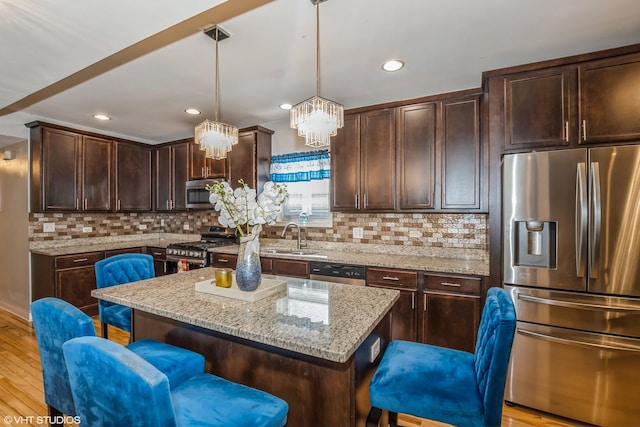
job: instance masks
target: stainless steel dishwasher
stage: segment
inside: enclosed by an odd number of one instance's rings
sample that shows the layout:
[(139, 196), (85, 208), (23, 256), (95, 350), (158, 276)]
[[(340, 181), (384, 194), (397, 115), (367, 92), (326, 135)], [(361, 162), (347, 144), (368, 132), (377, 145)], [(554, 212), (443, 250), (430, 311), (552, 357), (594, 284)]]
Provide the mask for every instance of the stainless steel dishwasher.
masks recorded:
[(366, 282), (366, 266), (321, 262), (310, 262), (310, 279), (361, 286), (365, 286)]

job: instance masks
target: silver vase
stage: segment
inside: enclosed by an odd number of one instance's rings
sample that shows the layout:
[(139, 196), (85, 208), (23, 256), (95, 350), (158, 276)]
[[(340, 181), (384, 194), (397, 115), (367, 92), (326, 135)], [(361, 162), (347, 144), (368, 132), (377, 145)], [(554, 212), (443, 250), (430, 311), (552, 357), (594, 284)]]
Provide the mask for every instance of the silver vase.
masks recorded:
[(236, 281), (239, 289), (243, 291), (253, 291), (257, 289), (260, 284), (262, 275), (259, 253), (260, 249), (259, 234), (255, 234), (244, 237), (240, 237), (240, 243), (236, 268)]

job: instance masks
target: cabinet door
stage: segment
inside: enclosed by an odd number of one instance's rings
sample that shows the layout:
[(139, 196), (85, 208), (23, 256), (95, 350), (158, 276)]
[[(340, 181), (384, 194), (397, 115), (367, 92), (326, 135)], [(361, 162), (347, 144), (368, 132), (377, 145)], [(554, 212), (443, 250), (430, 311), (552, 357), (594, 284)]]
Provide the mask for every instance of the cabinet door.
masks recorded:
[[(227, 154), (229, 166), (228, 181), (233, 189), (239, 186), (238, 182), (241, 178), (250, 188), (256, 188), (257, 183), (256, 144), (256, 135), (253, 131), (239, 134), (239, 140), (238, 144), (234, 145), (231, 151)], [(259, 193), (262, 189), (256, 189)]]
[(422, 332), (421, 341), (425, 343), (470, 352), (474, 352), (480, 313), (480, 297), (478, 296), (423, 292)]
[(188, 179), (217, 178), (227, 178), (227, 159), (218, 160), (205, 158), (205, 152), (200, 149), (200, 145), (190, 141), (188, 149), (189, 162), (188, 175)]
[(153, 257), (154, 268), (155, 276), (157, 277), (162, 276), (167, 274), (166, 261), (166, 248), (158, 247), (147, 247), (145, 252)]
[(151, 149), (131, 144), (116, 142), (116, 211), (149, 211), (152, 209), (151, 176), (152, 170), (151, 166), (152, 160)]
[(360, 116), (356, 114), (353, 114), (344, 116), (344, 126), (331, 141), (331, 211), (356, 210), (359, 204), (360, 188)]
[(480, 181), (481, 175), (480, 164), (479, 97), (455, 101), (443, 102), (441, 156), (441, 209), (480, 209)]
[(278, 275), (305, 278), (309, 278), (309, 269), (308, 262), (304, 261), (289, 260), (283, 259), (275, 259), (275, 257), (272, 261), (272, 273)]
[(389, 210), (395, 208), (395, 117), (393, 109), (382, 109), (361, 114), (361, 186), (362, 194), (361, 209), (374, 210)]
[(172, 146), (172, 153), (171, 178), (172, 194), (171, 198), (172, 202), (172, 210), (186, 210), (186, 183), (188, 180), (188, 157), (189, 143), (183, 143)]
[(79, 167), (81, 143), (81, 136), (75, 133), (54, 129), (42, 128), (42, 189), (42, 204), (43, 210), (68, 211), (74, 211), (80, 209), (80, 190)]
[(426, 103), (397, 108), (397, 131), (399, 198), (399, 209), (430, 209), (434, 208), (436, 161), (436, 103)]
[(72, 304), (81, 310), (89, 314), (95, 314), (97, 311), (97, 299), (91, 296), (91, 291), (96, 289), (95, 267), (91, 266), (60, 270), (56, 270), (56, 293), (58, 297)]
[(582, 129), (581, 142), (587, 143), (640, 140), (640, 121), (638, 117), (640, 106), (640, 55), (636, 54), (617, 58), (592, 62), (580, 66), (580, 109)]
[(577, 133), (574, 110), (576, 103), (575, 99), (576, 95), (575, 89), (576, 73), (575, 67), (560, 67), (556, 68), (522, 73), (508, 76), (505, 81), (505, 127), (506, 133), (505, 150), (546, 146), (557, 146), (568, 145), (571, 137), (575, 140)]
[(171, 151), (171, 147), (167, 146), (155, 150), (154, 153), (155, 185), (155, 207), (156, 211), (167, 211), (171, 210), (172, 195), (171, 194), (171, 170), (172, 166)]
[(82, 200), (81, 209), (91, 211), (110, 211), (112, 208), (111, 204), (112, 196), (112, 175), (111, 171), (112, 159), (112, 140), (94, 137), (84, 136), (82, 143)]
[[(391, 309), (391, 340), (398, 340), (417, 341), (417, 337), (416, 304), (416, 290), (410, 290), (398, 289), (400, 292), (400, 297)], [(382, 286), (368, 284), (368, 286), (375, 287), (384, 287)]]

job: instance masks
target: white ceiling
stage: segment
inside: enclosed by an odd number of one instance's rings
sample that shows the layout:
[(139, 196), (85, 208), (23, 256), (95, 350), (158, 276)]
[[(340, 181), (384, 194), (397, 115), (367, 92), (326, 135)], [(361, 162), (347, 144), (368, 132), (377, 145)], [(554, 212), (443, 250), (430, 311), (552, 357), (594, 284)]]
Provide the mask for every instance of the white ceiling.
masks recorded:
[[(320, 5), (321, 33), (321, 95), (351, 108), (481, 86), (482, 71), (611, 48), (640, 42), (640, 0), (330, 0)], [(48, 121), (154, 144), (192, 136), (194, 126), (205, 118), (213, 118), (215, 43), (196, 28), (192, 34), (23, 109), (0, 117), (0, 147), (27, 135), (24, 123), (34, 120)], [(0, 0), (0, 109), (171, 26), (224, 2), (220, 0), (80, 0)], [(220, 43), (220, 84), (221, 120), (240, 127), (288, 120), (288, 112), (279, 109), (280, 102), (296, 103), (315, 94), (315, 8), (309, 0), (277, 0), (218, 24), (232, 36)], [(385, 73), (380, 68), (383, 60), (398, 57), (408, 64), (398, 73)], [(187, 116), (182, 110), (194, 106), (204, 111), (200, 117)], [(112, 116), (111, 122), (99, 122), (91, 117), (96, 111)]]

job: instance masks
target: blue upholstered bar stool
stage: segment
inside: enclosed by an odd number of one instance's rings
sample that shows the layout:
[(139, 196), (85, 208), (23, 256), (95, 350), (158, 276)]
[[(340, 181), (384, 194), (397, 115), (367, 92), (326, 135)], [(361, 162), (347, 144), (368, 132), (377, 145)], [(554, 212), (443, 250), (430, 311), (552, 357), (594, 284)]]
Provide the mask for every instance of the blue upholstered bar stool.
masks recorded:
[(200, 374), (171, 389), (165, 375), (134, 353), (119, 344), (97, 337), (83, 337), (66, 341), (63, 348), (75, 404), (82, 424), (94, 427), (107, 426), (137, 426), (142, 427), (185, 426), (281, 427), (287, 423), (288, 403), (267, 393), (222, 379), (210, 374)]
[(370, 397), (372, 408), (367, 419), (367, 427), (377, 426), (383, 409), (389, 411), (390, 424), (396, 427), (398, 412), (463, 427), (488, 426), (501, 426), (504, 388), (516, 323), (515, 307), (509, 295), (501, 288), (491, 288), (488, 292), (482, 315), (474, 354), (431, 345), (405, 341), (391, 341), (370, 384)]
[[(31, 303), (31, 312), (42, 365), (45, 399), (51, 416), (64, 414), (75, 417), (76, 413), (62, 349), (63, 343), (72, 338), (96, 335), (92, 319), (74, 306), (58, 298), (44, 298)], [(171, 387), (176, 387), (188, 379), (204, 372), (204, 357), (198, 353), (152, 340), (146, 339), (127, 345), (129, 349), (143, 358), (167, 375)]]
[[(155, 272), (153, 262), (153, 257), (150, 255), (133, 253), (113, 256), (97, 262), (95, 265), (96, 281), (97, 288), (103, 288), (137, 281), (155, 277)], [(117, 327), (127, 332), (131, 332), (131, 308), (122, 305), (102, 300), (99, 300), (99, 316), (101, 324), (102, 337), (108, 338), (108, 324)]]

